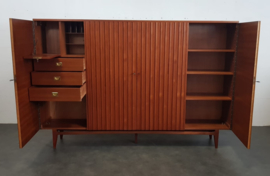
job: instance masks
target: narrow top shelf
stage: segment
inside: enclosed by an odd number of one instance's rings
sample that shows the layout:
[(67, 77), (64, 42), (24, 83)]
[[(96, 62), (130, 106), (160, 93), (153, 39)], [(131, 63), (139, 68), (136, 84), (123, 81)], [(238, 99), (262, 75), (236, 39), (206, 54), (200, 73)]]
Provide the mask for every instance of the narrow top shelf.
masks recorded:
[(84, 35), (84, 33), (76, 33), (66, 32), (66, 34), (71, 35)]
[(235, 52), (235, 50), (233, 49), (188, 49), (188, 52)]
[(43, 54), (39, 55), (34, 55), (22, 57), (25, 59), (38, 59), (36, 60), (43, 59), (52, 59), (57, 57), (61, 57), (60, 56), (59, 54)]

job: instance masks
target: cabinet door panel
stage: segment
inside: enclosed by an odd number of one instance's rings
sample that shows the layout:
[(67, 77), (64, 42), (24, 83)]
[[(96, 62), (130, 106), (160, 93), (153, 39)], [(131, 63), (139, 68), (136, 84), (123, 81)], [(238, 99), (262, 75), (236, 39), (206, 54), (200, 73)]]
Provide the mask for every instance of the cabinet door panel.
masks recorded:
[(37, 108), (35, 104), (29, 101), (29, 94), (28, 89), (31, 85), (31, 78), (30, 76), (33, 69), (32, 60), (27, 60), (23, 59), (24, 56), (28, 56), (33, 54), (33, 48), (34, 48), (33, 44), (32, 21), (20, 20), (14, 19), (10, 19), (10, 26), (12, 49), (14, 80), (16, 102), (17, 118), (19, 137), (19, 144), (21, 148), (34, 136), (39, 129), (38, 112)]
[(184, 26), (182, 22), (174, 22), (118, 21), (87, 21), (85, 33), (87, 70), (88, 93), (89, 109), (89, 119), (88, 130), (181, 130), (184, 122), (181, 117), (181, 101), (183, 48)]
[(235, 134), (242, 142), (247, 148), (250, 148), (251, 133), (253, 112), (253, 108), (255, 88), (256, 72), (257, 64), (258, 46), (259, 40), (260, 22), (252, 22), (248, 23), (243, 23), (239, 24), (239, 35), (238, 39), (237, 60), (236, 73), (235, 90), (233, 122), (232, 126), (232, 130)]

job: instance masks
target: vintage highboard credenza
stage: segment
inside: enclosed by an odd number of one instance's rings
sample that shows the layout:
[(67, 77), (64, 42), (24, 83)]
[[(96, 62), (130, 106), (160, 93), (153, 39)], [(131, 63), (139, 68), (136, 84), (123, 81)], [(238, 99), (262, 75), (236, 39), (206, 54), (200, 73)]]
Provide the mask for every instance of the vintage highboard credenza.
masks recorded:
[(135, 134), (135, 142), (138, 134), (176, 134), (209, 135), (210, 139), (214, 136), (215, 147), (218, 147), (219, 130), (232, 130), (247, 148), (250, 148), (251, 132), (256, 73), (260, 26), (260, 22), (254, 22), (240, 23), (236, 21), (141, 21), (119, 20), (75, 20), (43, 19), (26, 20), (10, 19), (11, 38), (17, 113), (19, 138), (19, 143), (21, 148), (41, 129), (51, 129), (53, 136), (53, 145), (55, 149), (58, 136), (62, 139), (64, 135), (95, 134), (109, 133), (114, 134), (124, 133)]

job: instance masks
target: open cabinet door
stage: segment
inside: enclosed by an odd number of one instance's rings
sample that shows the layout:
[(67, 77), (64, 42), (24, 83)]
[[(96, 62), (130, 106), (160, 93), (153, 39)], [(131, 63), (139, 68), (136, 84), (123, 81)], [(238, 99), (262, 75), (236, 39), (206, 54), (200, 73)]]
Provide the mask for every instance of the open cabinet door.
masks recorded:
[(22, 58), (25, 56), (32, 55), (34, 47), (33, 40), (33, 32), (32, 21), (20, 20), (14, 19), (10, 19), (10, 28), (12, 48), (13, 65), (14, 79), (15, 92), (16, 102), (17, 118), (20, 148), (22, 148), (36, 133), (39, 129), (39, 125), (38, 114), (37, 106), (33, 103), (29, 101), (29, 95), (28, 90), (31, 85), (31, 77), (30, 77), (32, 69), (33, 69), (32, 60), (26, 60)]
[(233, 117), (232, 130), (235, 134), (242, 142), (247, 148), (250, 148), (251, 134), (253, 111), (254, 98), (255, 88), (256, 72), (257, 64), (258, 46), (259, 42), (260, 22), (251, 22), (247, 23), (243, 23), (239, 24), (239, 31), (237, 51), (236, 79), (235, 84), (235, 89), (234, 110)]

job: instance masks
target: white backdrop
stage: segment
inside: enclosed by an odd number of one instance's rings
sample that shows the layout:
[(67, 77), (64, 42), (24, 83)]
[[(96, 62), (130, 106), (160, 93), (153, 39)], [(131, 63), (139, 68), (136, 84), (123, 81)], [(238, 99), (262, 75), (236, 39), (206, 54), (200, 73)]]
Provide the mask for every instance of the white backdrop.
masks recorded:
[(13, 78), (11, 49), (9, 25), (9, 18), (29, 19), (36, 18), (81, 19), (119, 19), (154, 20), (231, 20), (243, 22), (250, 21), (261, 21), (261, 30), (258, 62), (257, 79), (261, 83), (257, 83), (256, 88), (253, 126), (259, 126), (270, 125), (270, 120), (269, 116), (270, 112), (270, 51), (270, 13), (269, 11), (270, 1), (264, 0), (184, 0), (95, 0), (39, 0), (9, 0), (7, 1), (1, 0), (0, 7), (0, 123), (17, 123), (16, 114), (14, 90), (14, 84), (8, 80)]

